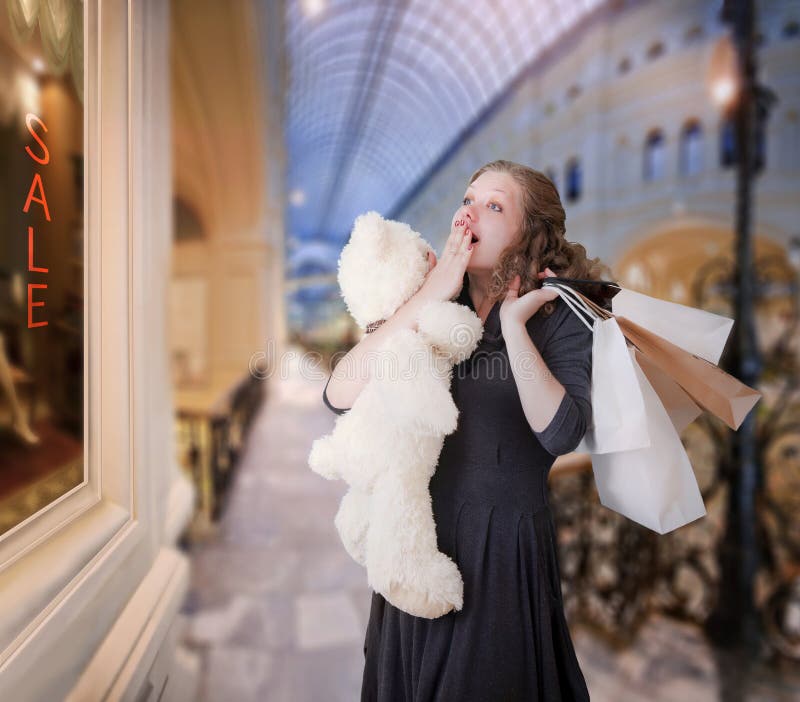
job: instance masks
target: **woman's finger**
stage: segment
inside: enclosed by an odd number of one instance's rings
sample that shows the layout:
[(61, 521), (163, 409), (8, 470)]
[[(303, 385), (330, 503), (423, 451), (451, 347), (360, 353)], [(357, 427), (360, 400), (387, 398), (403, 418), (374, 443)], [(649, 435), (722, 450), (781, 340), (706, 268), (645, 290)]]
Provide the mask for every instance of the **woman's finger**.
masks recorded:
[(461, 229), (463, 220), (458, 219), (455, 220), (449, 237), (448, 237), (444, 251), (443, 258), (447, 255), (451, 255), (457, 252), (460, 241)]
[(446, 250), (453, 254), (458, 252), (467, 224), (466, 218), (462, 217), (457, 217), (454, 221), (452, 230), (446, 246)]
[(517, 299), (521, 283), (521, 278), (518, 273), (512, 280), (508, 288), (506, 295), (506, 299)]
[(435, 267), (436, 263), (436, 257), (435, 252), (431, 250), (432, 251), (428, 251), (427, 255), (428, 269), (426, 275), (430, 273), (431, 270)]
[(463, 253), (468, 254), (472, 252), (470, 248), (472, 236), (468, 225), (464, 230), (459, 249)]

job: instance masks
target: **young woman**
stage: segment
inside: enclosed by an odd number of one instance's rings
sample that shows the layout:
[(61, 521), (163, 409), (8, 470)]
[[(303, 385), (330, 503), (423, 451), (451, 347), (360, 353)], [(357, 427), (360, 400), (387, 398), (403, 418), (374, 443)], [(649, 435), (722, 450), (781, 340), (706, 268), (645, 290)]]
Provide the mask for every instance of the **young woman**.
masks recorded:
[[(473, 356), (454, 368), (451, 390), (459, 412), (458, 428), (446, 438), (430, 488), (439, 549), (456, 561), (464, 581), (464, 608), (433, 620), (407, 615), (373, 592), (364, 648), (365, 658), (361, 702), (490, 702), (588, 700), (590, 696), (576, 657), (564, 613), (554, 527), (548, 503), (547, 475), (556, 457), (574, 450), (592, 417), (590, 400), (592, 333), (553, 290), (539, 285), (544, 276), (600, 279), (607, 269), (598, 259), (588, 260), (584, 246), (565, 240), (565, 214), (554, 184), (541, 172), (500, 159), (483, 166), (472, 175), (439, 262), (433, 255), (422, 287), (403, 307), (349, 351), (342, 368), (361, 368), (361, 360), (405, 326), (413, 327), (417, 309), (431, 300), (457, 299), (475, 311), (484, 322), (484, 334)], [(334, 370), (322, 398), (338, 414), (350, 407), (369, 377), (345, 377)]]

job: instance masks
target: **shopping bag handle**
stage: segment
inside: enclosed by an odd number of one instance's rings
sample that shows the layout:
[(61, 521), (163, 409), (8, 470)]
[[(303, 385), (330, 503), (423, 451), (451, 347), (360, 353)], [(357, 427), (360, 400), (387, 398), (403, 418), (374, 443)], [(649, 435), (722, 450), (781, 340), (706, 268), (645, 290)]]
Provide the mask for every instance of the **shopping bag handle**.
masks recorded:
[(614, 281), (599, 279), (585, 279), (553, 276), (549, 276), (542, 279), (542, 282), (550, 282), (565, 283), (593, 301), (597, 300), (601, 305), (605, 302), (610, 302), (622, 289), (621, 285)]
[[(561, 298), (576, 315), (579, 319), (590, 331), (594, 331), (593, 323), (599, 316), (593, 309), (585, 305), (583, 300), (572, 297), (580, 294), (576, 291), (568, 286), (558, 283), (550, 282), (542, 287), (551, 287), (557, 289)], [(587, 316), (591, 323), (587, 322)]]
[(573, 292), (577, 295), (583, 300), (585, 304), (591, 308), (601, 317), (605, 319), (609, 319), (614, 317), (613, 313), (598, 305), (592, 300), (583, 294), (579, 291), (573, 289)]
[(545, 278), (542, 285), (549, 287), (556, 287), (567, 292), (577, 298), (576, 302), (588, 308), (598, 316), (603, 319), (607, 319), (613, 316), (611, 312), (602, 307), (585, 295), (572, 287), (556, 281), (554, 278)]

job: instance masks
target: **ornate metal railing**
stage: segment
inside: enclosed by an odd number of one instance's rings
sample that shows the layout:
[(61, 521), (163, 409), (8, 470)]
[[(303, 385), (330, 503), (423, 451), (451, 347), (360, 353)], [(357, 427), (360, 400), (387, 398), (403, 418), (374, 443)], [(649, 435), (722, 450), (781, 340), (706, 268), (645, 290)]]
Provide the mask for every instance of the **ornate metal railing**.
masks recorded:
[(198, 513), (209, 523), (218, 520), (224, 510), (232, 478), (253, 418), (263, 399), (265, 382), (248, 373), (219, 396), (208, 401), (177, 402), (177, 439), (184, 463), (191, 474), (196, 487)]

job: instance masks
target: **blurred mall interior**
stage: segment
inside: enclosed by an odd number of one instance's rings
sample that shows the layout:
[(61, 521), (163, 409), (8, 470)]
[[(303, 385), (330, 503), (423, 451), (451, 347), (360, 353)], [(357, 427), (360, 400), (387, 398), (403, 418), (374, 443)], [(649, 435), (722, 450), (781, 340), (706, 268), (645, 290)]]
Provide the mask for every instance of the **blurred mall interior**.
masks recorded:
[[(620, 286), (736, 319), (744, 351), (724, 357), (733, 373), (745, 368), (763, 396), (741, 441), (718, 418), (704, 415), (681, 432), (708, 515), (663, 536), (599, 504), (589, 453), (560, 455), (549, 475), (566, 613), (592, 700), (611, 701), (800, 700), (800, 223), (800, 3), (795, 0), (369, 0), (107, 0), (6, 0), (0, 12), (0, 699), (18, 702), (67, 700), (348, 702), (359, 699), (371, 592), (364, 571), (344, 550), (332, 522), (347, 484), (323, 479), (308, 468), (310, 444), (333, 429), (336, 416), (322, 402), (322, 390), (336, 360), (362, 337), (340, 294), (336, 264), (357, 215), (370, 210), (409, 224), (440, 252), (470, 175), (489, 160), (508, 159), (539, 169), (555, 183), (567, 214), (567, 236), (607, 263)], [(739, 77), (742, 65), (755, 71), (749, 88)], [(753, 271), (742, 298), (741, 270)], [(745, 131), (736, 115), (752, 116)]]

